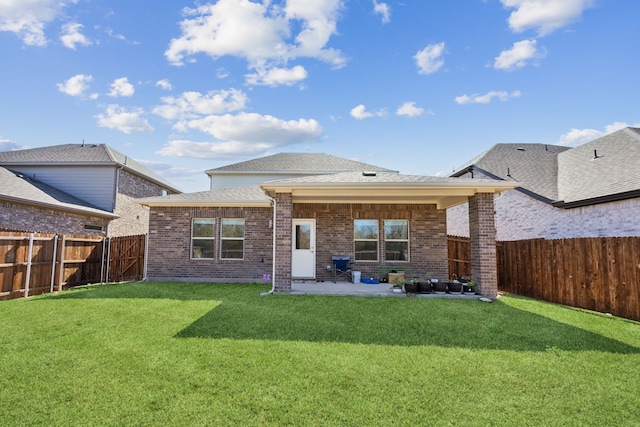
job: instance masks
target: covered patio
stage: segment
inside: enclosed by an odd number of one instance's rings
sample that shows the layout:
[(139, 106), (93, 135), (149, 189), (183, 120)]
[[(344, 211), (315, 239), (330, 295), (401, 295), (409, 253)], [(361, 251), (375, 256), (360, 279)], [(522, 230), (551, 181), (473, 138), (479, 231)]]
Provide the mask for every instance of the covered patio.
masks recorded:
[[(343, 173), (267, 182), (260, 186), (271, 197), (274, 209), (273, 231), (274, 239), (272, 291), (303, 294), (370, 295), (393, 295), (388, 285), (378, 285), (346, 283), (340, 286), (327, 281), (326, 271), (332, 255), (348, 255), (354, 262), (354, 270), (362, 271), (365, 277), (372, 277), (383, 268), (409, 269), (414, 275), (445, 281), (449, 280), (447, 256), (446, 209), (464, 203), (469, 203), (469, 214), (471, 249), (471, 275), (483, 297), (497, 298), (494, 204), (494, 195), (516, 187), (518, 183), (483, 179), (446, 178), (379, 172), (349, 172)], [(386, 245), (386, 223), (392, 221), (405, 223), (405, 249), (402, 258), (395, 258)], [(367, 259), (355, 246), (354, 224), (357, 220), (373, 222), (373, 256)], [(298, 233), (304, 225), (307, 231), (303, 258), (299, 256)]]

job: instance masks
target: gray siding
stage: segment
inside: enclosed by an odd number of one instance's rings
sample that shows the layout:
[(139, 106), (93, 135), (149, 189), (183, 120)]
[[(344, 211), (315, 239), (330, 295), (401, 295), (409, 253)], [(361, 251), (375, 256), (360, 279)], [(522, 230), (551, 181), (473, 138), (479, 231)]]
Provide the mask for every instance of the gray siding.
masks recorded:
[(114, 194), (116, 170), (113, 166), (57, 166), (22, 166), (10, 167), (11, 169), (19, 171), (36, 179), (75, 196), (90, 203), (95, 206), (106, 211), (113, 212), (115, 199)]

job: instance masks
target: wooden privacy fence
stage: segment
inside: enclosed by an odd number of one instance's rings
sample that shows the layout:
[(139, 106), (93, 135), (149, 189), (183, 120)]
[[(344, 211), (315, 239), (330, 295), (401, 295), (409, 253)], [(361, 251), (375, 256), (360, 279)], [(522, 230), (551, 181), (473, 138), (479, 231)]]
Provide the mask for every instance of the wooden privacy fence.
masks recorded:
[(471, 277), (470, 248), (469, 238), (454, 236), (448, 236), (448, 269), (450, 278), (454, 277), (454, 275), (458, 278), (467, 277)]
[(80, 236), (14, 232), (0, 232), (0, 299), (19, 298), (44, 293), (58, 291), (74, 286), (95, 283), (113, 282), (131, 280), (141, 280), (144, 276), (144, 257), (146, 242), (146, 235), (109, 238), (94, 236)]
[[(635, 320), (640, 320), (640, 237), (605, 237), (549, 240), (540, 239), (496, 242), (498, 287), (502, 291), (565, 305), (597, 311)], [(464, 245), (465, 238), (449, 237), (450, 262), (450, 274), (453, 274), (452, 265), (457, 266), (451, 259), (451, 246)], [(456, 258), (466, 259), (464, 249), (457, 249)]]

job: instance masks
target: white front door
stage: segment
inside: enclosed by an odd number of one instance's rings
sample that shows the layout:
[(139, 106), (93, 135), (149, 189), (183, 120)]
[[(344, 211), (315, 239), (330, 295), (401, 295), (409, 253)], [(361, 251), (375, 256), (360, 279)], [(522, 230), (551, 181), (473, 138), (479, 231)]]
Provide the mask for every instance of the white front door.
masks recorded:
[(315, 220), (311, 219), (292, 219), (292, 250), (291, 273), (292, 278), (296, 278), (315, 279), (316, 275), (315, 266), (316, 261), (315, 256)]

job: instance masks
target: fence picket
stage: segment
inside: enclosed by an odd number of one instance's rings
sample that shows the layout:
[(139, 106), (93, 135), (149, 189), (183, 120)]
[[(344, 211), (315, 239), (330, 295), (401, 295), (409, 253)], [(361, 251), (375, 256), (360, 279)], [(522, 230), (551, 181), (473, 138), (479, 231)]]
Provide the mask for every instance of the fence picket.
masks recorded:
[[(640, 320), (640, 237), (603, 237), (601, 238), (587, 238), (548, 240), (539, 239), (518, 241), (505, 241), (497, 243), (497, 271), (499, 291), (511, 293), (585, 309), (589, 309), (635, 320)], [(450, 267), (466, 260), (460, 258), (463, 249), (455, 249), (455, 262), (449, 261)], [(458, 247), (464, 244), (468, 245), (469, 241), (459, 237), (449, 239)]]
[[(69, 287), (93, 283), (103, 283), (107, 255), (104, 250), (105, 238), (93, 236), (53, 235), (48, 234), (0, 231), (0, 258), (5, 262), (0, 265), (0, 299), (18, 298), (47, 292), (60, 291)], [(111, 264), (111, 271), (105, 272), (121, 281), (142, 279), (144, 272), (146, 235), (110, 238), (116, 245), (125, 249), (114, 255), (123, 257), (123, 261), (116, 259)], [(125, 268), (125, 271), (118, 271), (117, 268)]]

